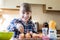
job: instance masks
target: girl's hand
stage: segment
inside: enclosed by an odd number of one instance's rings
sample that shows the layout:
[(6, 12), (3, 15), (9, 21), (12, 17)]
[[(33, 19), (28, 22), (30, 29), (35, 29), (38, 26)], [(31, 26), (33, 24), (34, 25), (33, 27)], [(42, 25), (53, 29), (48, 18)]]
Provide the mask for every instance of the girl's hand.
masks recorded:
[(38, 38), (37, 34), (35, 33), (33, 33), (32, 36), (32, 38)]
[(18, 25), (17, 23), (17, 28), (19, 32), (20, 30), (20, 33), (24, 33), (24, 29), (23, 25), (19, 23)]
[(24, 27), (21, 26), (20, 28), (20, 32), (23, 33), (24, 33)]

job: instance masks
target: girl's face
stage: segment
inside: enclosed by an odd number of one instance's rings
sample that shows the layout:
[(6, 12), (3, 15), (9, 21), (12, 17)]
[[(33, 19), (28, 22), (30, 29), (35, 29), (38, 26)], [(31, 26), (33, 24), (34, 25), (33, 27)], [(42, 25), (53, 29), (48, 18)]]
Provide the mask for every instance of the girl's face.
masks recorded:
[(31, 12), (27, 12), (21, 11), (21, 19), (26, 22), (30, 19), (31, 15)]

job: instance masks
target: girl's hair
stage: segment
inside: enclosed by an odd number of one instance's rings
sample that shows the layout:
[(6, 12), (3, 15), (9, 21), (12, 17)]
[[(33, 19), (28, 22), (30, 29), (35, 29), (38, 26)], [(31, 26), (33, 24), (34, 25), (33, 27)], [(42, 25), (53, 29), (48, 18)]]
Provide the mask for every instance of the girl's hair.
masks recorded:
[(29, 21), (32, 19), (32, 16), (30, 16)]
[[(22, 8), (19, 9), (23, 11), (21, 12), (31, 12), (31, 5), (28, 3), (23, 3), (19, 6)], [(30, 16), (29, 20), (33, 19), (32, 18), (32, 16)]]
[[(31, 5), (28, 3), (23, 3), (19, 6), (22, 7), (22, 11), (25, 12), (31, 12)], [(33, 19), (32, 18), (32, 16), (30, 16), (29, 20)]]
[(28, 3), (23, 3), (19, 6), (23, 8), (23, 11), (27, 12), (31, 12), (31, 5)]

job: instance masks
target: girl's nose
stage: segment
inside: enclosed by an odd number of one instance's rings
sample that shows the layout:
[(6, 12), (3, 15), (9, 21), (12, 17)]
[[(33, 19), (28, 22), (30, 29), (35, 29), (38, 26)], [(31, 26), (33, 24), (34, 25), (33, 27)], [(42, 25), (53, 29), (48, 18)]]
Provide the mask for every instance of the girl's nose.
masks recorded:
[(28, 16), (26, 12), (24, 15), (26, 18)]

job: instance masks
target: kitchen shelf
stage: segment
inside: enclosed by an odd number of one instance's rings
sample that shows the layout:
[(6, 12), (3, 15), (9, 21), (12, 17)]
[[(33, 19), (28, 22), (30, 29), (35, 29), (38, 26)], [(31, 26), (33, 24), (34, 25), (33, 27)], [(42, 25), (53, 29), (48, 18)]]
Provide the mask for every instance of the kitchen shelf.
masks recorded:
[(5, 10), (19, 10), (19, 8), (0, 8), (0, 9)]

